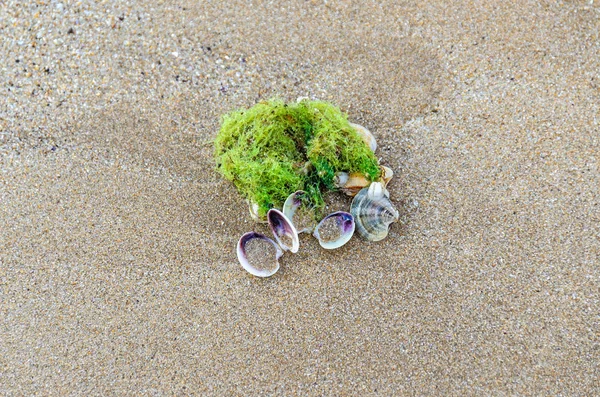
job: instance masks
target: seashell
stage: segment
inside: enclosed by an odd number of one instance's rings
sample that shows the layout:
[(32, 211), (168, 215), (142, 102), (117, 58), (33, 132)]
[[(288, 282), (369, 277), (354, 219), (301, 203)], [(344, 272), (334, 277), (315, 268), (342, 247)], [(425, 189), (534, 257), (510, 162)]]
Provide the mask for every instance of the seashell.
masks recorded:
[(335, 174), (334, 180), (334, 184), (339, 188), (347, 195), (352, 197), (356, 195), (362, 188), (369, 186), (371, 182), (367, 180), (365, 176), (358, 172), (349, 173), (345, 172), (339, 172)]
[[(335, 174), (334, 181), (335, 186), (339, 188), (347, 195), (353, 197), (363, 188), (370, 186), (371, 182), (362, 174), (358, 172), (351, 173), (343, 172), (339, 172)], [(383, 187), (387, 186), (393, 176), (393, 171), (388, 167), (384, 166), (380, 166), (381, 171), (381, 175), (378, 181), (382, 183)]]
[(262, 234), (254, 232), (248, 232), (241, 237), (237, 245), (237, 256), (240, 263), (244, 269), (253, 275), (259, 277), (269, 277), (276, 273), (280, 268), (278, 260), (283, 254), (283, 252), (276, 242)]
[(267, 223), (264, 219), (259, 217), (258, 213), (259, 207), (258, 203), (248, 200), (246, 200), (249, 206), (249, 212), (251, 217), (255, 222), (260, 223)]
[(305, 191), (296, 191), (287, 198), (282, 209), (283, 214), (292, 222), (298, 233), (302, 233), (304, 232), (309, 233), (313, 231), (316, 225), (314, 218), (314, 211), (307, 198)]
[(337, 172), (334, 177), (334, 185), (339, 188), (344, 188), (349, 178), (349, 173), (345, 172)]
[(355, 197), (352, 202), (350, 212), (354, 216), (357, 230), (362, 237), (370, 241), (379, 241), (383, 239), (387, 236), (390, 224), (397, 221), (399, 217), (399, 213), (389, 199), (389, 193), (381, 182), (373, 182), (369, 187), (361, 190)]
[(297, 252), (299, 248), (299, 240), (297, 231), (292, 222), (280, 211), (276, 209), (270, 209), (267, 213), (267, 220), (275, 238), (280, 247), (285, 251), (289, 251), (293, 253)]
[(351, 127), (353, 127), (360, 136), (367, 146), (369, 146), (374, 153), (377, 147), (377, 143), (374, 137), (370, 131), (366, 128), (358, 124), (353, 123), (349, 123)]
[(386, 166), (380, 166), (381, 171), (381, 175), (379, 181), (380, 182), (382, 182), (383, 186), (386, 187), (393, 177), (394, 174), (392, 169)]
[(333, 249), (341, 247), (351, 239), (355, 229), (355, 222), (353, 216), (349, 213), (341, 211), (337, 211), (326, 216), (317, 226), (313, 234), (318, 239), (321, 246), (326, 249)]

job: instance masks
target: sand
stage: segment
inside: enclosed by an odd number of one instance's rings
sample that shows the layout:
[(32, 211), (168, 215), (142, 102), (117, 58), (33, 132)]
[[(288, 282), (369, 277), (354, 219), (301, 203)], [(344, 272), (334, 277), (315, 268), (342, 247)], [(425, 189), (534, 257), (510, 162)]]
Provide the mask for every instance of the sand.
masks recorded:
[[(419, 2), (374, 1), (182, 2), (3, 2), (0, 12), (0, 395), (330, 395), (595, 395), (600, 387), (600, 126), (600, 5), (593, 1)], [(377, 136), (379, 158), (396, 172), (388, 188), (403, 217), (383, 242), (369, 243), (355, 236), (342, 250), (326, 251), (311, 236), (302, 236), (300, 252), (282, 256), (280, 272), (266, 280), (246, 274), (237, 261), (234, 245), (242, 234), (251, 230), (267, 234), (265, 226), (252, 224), (243, 198), (214, 171), (211, 142), (224, 112), (275, 96), (291, 101), (300, 96), (332, 101)]]

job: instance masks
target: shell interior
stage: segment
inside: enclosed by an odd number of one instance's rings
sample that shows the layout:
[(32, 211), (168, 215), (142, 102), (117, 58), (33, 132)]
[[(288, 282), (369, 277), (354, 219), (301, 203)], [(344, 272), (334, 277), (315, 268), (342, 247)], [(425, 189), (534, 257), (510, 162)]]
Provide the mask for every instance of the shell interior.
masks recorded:
[(326, 249), (333, 249), (341, 247), (351, 239), (355, 229), (355, 222), (353, 216), (349, 213), (340, 211), (327, 215), (318, 225), (313, 234), (318, 240), (321, 246)]
[(304, 191), (296, 191), (287, 198), (284, 204), (282, 212), (292, 223), (299, 234), (304, 232), (309, 233), (313, 231), (316, 225), (314, 218), (314, 209), (309, 202)]
[(390, 201), (388, 192), (382, 184), (378, 182), (374, 182), (367, 188), (362, 189), (355, 197), (352, 202), (350, 211), (355, 219), (357, 230), (362, 237), (370, 241), (379, 241), (383, 239), (387, 236), (390, 224), (397, 221), (399, 217), (399, 213)]
[(299, 248), (299, 240), (297, 230), (291, 221), (280, 211), (276, 209), (270, 209), (267, 213), (267, 220), (275, 238), (280, 247), (285, 251), (289, 251), (293, 253), (297, 252)]
[(258, 277), (269, 277), (276, 273), (280, 268), (278, 260), (283, 254), (281, 248), (271, 239), (262, 234), (254, 232), (248, 232), (241, 237), (237, 246), (237, 257), (242, 267), (251, 274)]

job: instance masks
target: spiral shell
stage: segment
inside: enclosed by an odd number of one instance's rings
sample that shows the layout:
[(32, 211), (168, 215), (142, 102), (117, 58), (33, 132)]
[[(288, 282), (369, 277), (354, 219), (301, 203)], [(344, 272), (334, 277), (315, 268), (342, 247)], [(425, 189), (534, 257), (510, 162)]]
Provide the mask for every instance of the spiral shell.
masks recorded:
[(352, 202), (350, 211), (354, 218), (356, 226), (356, 231), (365, 239), (371, 241), (379, 241), (383, 239), (387, 236), (390, 224), (397, 221), (399, 217), (399, 213), (389, 199), (389, 194), (381, 182), (374, 182), (367, 188), (363, 188), (355, 197)]

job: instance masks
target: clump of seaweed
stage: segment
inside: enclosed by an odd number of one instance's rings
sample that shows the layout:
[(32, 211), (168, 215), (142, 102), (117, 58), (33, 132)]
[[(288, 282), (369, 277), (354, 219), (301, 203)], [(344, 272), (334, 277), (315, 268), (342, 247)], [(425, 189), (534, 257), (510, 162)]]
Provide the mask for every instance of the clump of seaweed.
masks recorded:
[(261, 102), (249, 109), (233, 111), (223, 116), (220, 130), (215, 141), (215, 156), (218, 170), (224, 177), (232, 182), (244, 197), (258, 205), (258, 215), (263, 218), (270, 208), (282, 206), (288, 196), (295, 191), (304, 190), (319, 216), (324, 205), (322, 193), (326, 190), (338, 190), (333, 181), (337, 172), (362, 173), (370, 182), (378, 179), (381, 172), (376, 157), (349, 122), (346, 114), (328, 102), (304, 100), (290, 103), (275, 99)]

